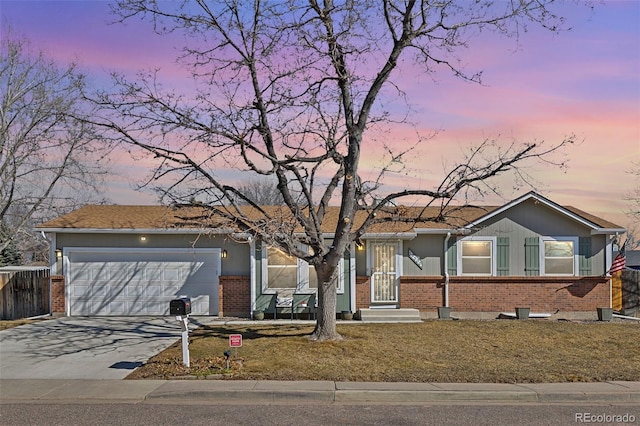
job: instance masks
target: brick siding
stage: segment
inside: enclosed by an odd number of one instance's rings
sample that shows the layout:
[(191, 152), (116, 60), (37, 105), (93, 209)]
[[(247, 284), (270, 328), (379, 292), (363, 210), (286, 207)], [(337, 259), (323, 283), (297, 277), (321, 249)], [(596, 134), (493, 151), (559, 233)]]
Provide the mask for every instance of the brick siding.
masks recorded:
[(251, 295), (250, 291), (251, 283), (249, 276), (219, 276), (219, 316), (239, 316), (248, 317), (250, 312), (251, 302)]
[[(559, 310), (567, 312), (594, 311), (596, 307), (609, 306), (610, 296), (608, 279), (603, 277), (450, 277), (449, 296), (450, 305), (454, 311), (465, 312), (491, 312), (512, 311), (517, 306), (531, 307), (532, 311), (553, 313)], [(444, 280), (443, 276), (419, 277), (402, 276), (400, 280), (399, 297), (400, 307), (428, 311), (444, 305)], [(250, 308), (250, 276), (220, 276), (219, 285), (219, 316), (249, 316)], [(52, 313), (65, 313), (65, 276), (53, 275), (51, 281)], [(370, 307), (370, 279), (365, 276), (356, 276), (356, 310)]]
[(400, 306), (404, 308), (409, 307), (421, 310), (435, 310), (437, 307), (444, 306), (444, 277), (440, 276), (422, 277), (407, 277), (401, 277), (400, 281), (399, 296)]
[(370, 282), (369, 277), (365, 276), (356, 276), (356, 310), (369, 307), (371, 298), (370, 297)]
[(66, 313), (65, 306), (65, 280), (64, 276), (60, 275), (52, 275), (51, 278), (51, 308), (52, 314)]
[[(602, 306), (609, 306), (610, 296), (608, 279), (603, 277), (451, 277), (449, 284), (449, 304), (453, 310), (461, 312), (486, 312), (511, 311), (517, 306), (526, 306), (537, 312), (575, 311), (591, 311)], [(444, 277), (400, 277), (400, 307), (428, 310), (444, 305)]]

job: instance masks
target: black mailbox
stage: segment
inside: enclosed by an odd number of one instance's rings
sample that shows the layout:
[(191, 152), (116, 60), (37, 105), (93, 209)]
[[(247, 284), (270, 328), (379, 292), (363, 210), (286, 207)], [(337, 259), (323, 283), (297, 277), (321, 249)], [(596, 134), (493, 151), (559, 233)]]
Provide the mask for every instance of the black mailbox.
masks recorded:
[(180, 297), (182, 298), (171, 300), (170, 303), (170, 315), (187, 315), (191, 313), (191, 302), (190, 298), (184, 297)]

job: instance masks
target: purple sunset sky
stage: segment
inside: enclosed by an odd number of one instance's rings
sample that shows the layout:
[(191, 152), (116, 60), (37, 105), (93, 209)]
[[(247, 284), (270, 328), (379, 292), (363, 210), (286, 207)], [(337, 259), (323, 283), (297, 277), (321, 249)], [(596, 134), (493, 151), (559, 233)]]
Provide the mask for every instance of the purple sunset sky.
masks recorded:
[[(447, 164), (451, 164), (463, 149), (486, 138), (498, 137), (506, 144), (513, 140), (555, 142), (574, 132), (584, 143), (568, 149), (569, 167), (566, 173), (540, 166), (529, 171), (541, 184), (535, 190), (561, 204), (572, 205), (627, 227), (634, 226), (634, 221), (625, 214), (631, 206), (625, 199), (640, 182), (628, 173), (633, 162), (640, 163), (640, 1), (631, 0), (598, 2), (594, 11), (570, 2), (562, 6), (572, 30), (556, 35), (535, 29), (523, 35), (518, 43), (511, 39), (486, 38), (461, 55), (472, 70), (483, 70), (483, 85), (468, 84), (443, 73), (424, 78), (416, 68), (404, 68), (396, 77), (409, 96), (413, 112), (411, 119), (425, 133), (440, 132), (414, 154), (419, 159), (408, 166), (408, 175), (390, 176), (389, 186), (430, 188), (440, 179)], [(43, 49), (48, 56), (63, 64), (75, 60), (95, 85), (105, 84), (110, 70), (131, 74), (140, 69), (161, 68), (161, 77), (171, 85), (189, 87), (190, 81), (185, 81), (186, 72), (173, 62), (181, 36), (163, 37), (155, 35), (148, 24), (135, 20), (122, 24), (109, 24), (114, 20), (107, 1), (21, 1), (1, 0), (0, 5), (0, 24), (27, 38), (36, 49)], [(132, 160), (124, 155), (114, 160), (115, 177), (110, 181), (106, 197), (118, 204), (153, 204), (156, 200), (153, 194), (141, 194), (133, 189), (134, 181), (145, 175), (148, 163)], [(500, 180), (504, 199), (488, 198), (484, 203), (502, 203), (523, 194), (530, 188), (513, 189), (509, 177)], [(392, 134), (399, 143), (412, 144), (413, 135), (405, 129)], [(379, 161), (372, 155), (363, 157), (362, 167), (374, 167)]]

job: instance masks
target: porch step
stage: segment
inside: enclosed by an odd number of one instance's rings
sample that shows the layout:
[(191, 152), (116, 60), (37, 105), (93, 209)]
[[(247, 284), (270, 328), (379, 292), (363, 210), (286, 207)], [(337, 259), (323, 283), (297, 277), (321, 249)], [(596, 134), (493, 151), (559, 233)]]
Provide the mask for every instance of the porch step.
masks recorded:
[(389, 322), (387, 323), (408, 322), (421, 322), (420, 311), (416, 309), (410, 309), (406, 308), (400, 309), (374, 309), (367, 308), (359, 310), (360, 318), (362, 322), (374, 323)]

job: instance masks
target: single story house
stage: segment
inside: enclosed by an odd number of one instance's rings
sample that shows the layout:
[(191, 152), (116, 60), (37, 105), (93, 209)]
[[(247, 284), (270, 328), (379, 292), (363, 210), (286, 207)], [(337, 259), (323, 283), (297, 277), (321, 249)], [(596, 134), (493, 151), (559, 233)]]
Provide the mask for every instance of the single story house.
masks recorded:
[[(534, 192), (530, 192), (504, 205), (451, 209), (447, 221), (419, 221), (411, 224), (392, 220), (374, 225), (345, 255), (340, 266), (337, 312), (367, 308), (415, 308), (425, 315), (447, 305), (455, 312), (495, 313), (514, 310), (514, 306), (528, 306), (535, 312), (586, 312), (611, 303), (610, 277), (607, 272), (611, 264), (614, 237), (625, 232), (622, 227), (573, 207), (562, 206)], [(310, 310), (317, 286), (313, 267), (263, 243), (255, 237), (215, 223), (186, 220), (183, 210), (168, 206), (89, 205), (37, 226), (51, 243), (52, 310), (70, 315), (168, 315), (170, 300), (183, 295), (191, 298), (193, 313), (199, 315), (250, 316), (256, 311), (270, 308), (284, 294), (306, 298), (306, 307)], [(384, 213), (390, 218), (410, 215), (425, 208), (390, 206)], [(327, 219), (327, 239), (336, 224)], [(326, 216), (337, 219), (337, 209)]]

